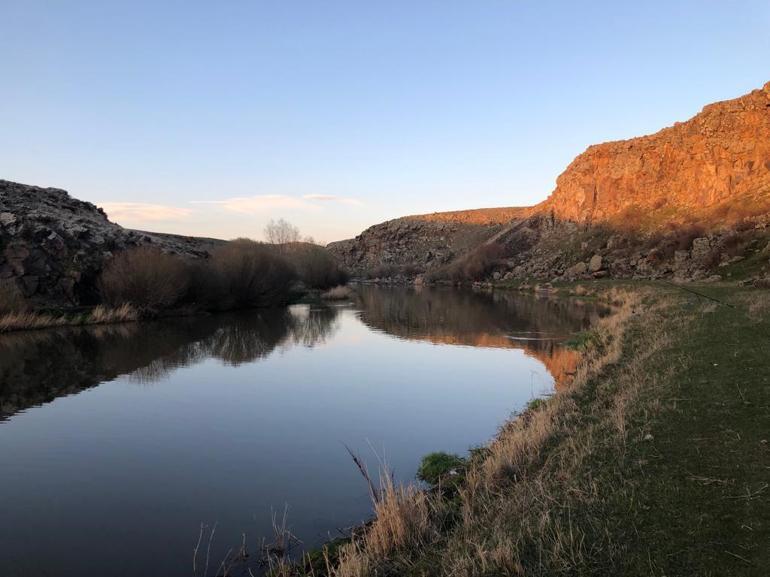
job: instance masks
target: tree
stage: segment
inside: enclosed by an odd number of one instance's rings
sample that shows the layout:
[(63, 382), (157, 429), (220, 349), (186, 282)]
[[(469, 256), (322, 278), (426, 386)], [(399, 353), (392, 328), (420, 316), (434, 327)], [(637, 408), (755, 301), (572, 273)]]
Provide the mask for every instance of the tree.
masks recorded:
[(300, 232), (298, 228), (282, 218), (277, 221), (272, 220), (266, 225), (264, 233), (266, 238), (269, 243), (279, 245), (284, 245), (290, 243), (299, 242), (300, 238)]

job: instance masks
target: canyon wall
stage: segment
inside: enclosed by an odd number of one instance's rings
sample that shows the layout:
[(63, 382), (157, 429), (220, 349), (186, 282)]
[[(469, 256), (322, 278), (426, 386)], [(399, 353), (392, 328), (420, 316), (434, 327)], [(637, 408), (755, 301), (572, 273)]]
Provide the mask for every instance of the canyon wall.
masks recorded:
[(729, 224), (748, 216), (767, 213), (770, 208), (770, 81), (763, 88), (736, 99), (708, 105), (693, 118), (647, 136), (591, 146), (574, 160), (558, 178), (556, 189), (547, 200), (534, 208), (538, 213), (551, 212), (556, 219), (583, 222), (608, 222), (621, 226), (659, 227), (672, 223), (695, 222), (711, 226)]
[[(439, 270), (487, 245), (497, 243), (507, 250), (507, 262), (496, 271), (502, 276), (547, 278), (572, 277), (590, 274), (645, 278), (666, 276), (705, 277), (708, 269), (738, 255), (723, 251), (725, 245), (734, 253), (732, 229), (766, 229), (770, 212), (770, 81), (764, 87), (732, 100), (710, 104), (693, 118), (647, 136), (591, 146), (574, 160), (558, 178), (556, 189), (543, 203), (527, 208), (492, 208), (411, 216), (372, 226), (354, 239), (330, 244), (330, 251), (355, 275), (382, 276), (400, 268), (402, 278), (415, 268), (424, 273)], [(669, 235), (659, 246), (647, 246), (650, 237)], [(598, 259), (591, 265), (592, 256), (602, 257), (602, 266), (596, 270)], [(754, 239), (757, 251), (762, 241)]]

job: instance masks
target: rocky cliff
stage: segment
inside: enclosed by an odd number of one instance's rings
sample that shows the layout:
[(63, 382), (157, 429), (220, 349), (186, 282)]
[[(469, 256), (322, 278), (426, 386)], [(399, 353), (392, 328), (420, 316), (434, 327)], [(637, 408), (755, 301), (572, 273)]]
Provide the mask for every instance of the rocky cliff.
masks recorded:
[(673, 223), (696, 222), (711, 226), (733, 223), (747, 216), (767, 213), (770, 208), (770, 81), (763, 88), (736, 99), (707, 105), (696, 117), (648, 136), (591, 146), (574, 160), (558, 178), (556, 189), (548, 199), (536, 208), (538, 213), (551, 212), (556, 219), (583, 222), (608, 222), (618, 226), (652, 228)]
[[(591, 146), (576, 158), (558, 178), (556, 190), (543, 202), (533, 207), (471, 210), (406, 217), (371, 227), (354, 239), (331, 244), (329, 248), (354, 274), (409, 276), (409, 271), (438, 272), (463, 259), (470, 260), (480, 247), (495, 244), (503, 248), (505, 260), (481, 268), (498, 277), (573, 278), (608, 275), (645, 278), (668, 275), (702, 279), (715, 271), (710, 270), (742, 255), (737, 252), (750, 247), (761, 261), (763, 238), (750, 238), (749, 230), (766, 231), (770, 209), (770, 82), (765, 87), (733, 100), (708, 105), (693, 118), (648, 136)], [(744, 233), (736, 240), (735, 229)]]
[(205, 255), (212, 246), (220, 241), (128, 230), (110, 221), (101, 209), (90, 203), (74, 199), (64, 190), (31, 186), (0, 180), (0, 281), (16, 283), (30, 301), (36, 304), (53, 306), (89, 304), (96, 300), (96, 278), (105, 260), (116, 251), (142, 244), (153, 244), (167, 251), (194, 257)]

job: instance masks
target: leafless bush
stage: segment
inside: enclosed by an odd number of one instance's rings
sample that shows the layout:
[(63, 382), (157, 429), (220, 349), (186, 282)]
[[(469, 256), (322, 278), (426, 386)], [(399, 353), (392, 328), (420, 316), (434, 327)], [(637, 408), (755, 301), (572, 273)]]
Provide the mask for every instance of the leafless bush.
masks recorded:
[(275, 306), (286, 302), (296, 275), (292, 267), (273, 247), (247, 239), (237, 239), (215, 249), (208, 261), (194, 267), (194, 291), (200, 303), (208, 308), (223, 310), (237, 308)]
[(180, 257), (164, 253), (155, 247), (142, 246), (123, 251), (115, 256), (106, 266), (101, 275), (99, 282), (100, 290), (104, 301), (111, 305), (116, 306), (128, 303), (140, 308), (156, 310), (164, 309), (174, 306), (186, 293), (189, 283), (189, 273), (187, 265)]
[(486, 277), (498, 264), (500, 260), (505, 257), (505, 247), (496, 243), (492, 243), (483, 245), (456, 260), (442, 270), (438, 271), (431, 275), (432, 280), (448, 279), (457, 282), (463, 282), (480, 280)]
[(265, 237), (269, 243), (276, 245), (286, 245), (292, 243), (296, 243), (300, 241), (300, 232), (298, 228), (282, 218), (277, 221), (272, 220), (265, 226)]
[(340, 285), (344, 285), (348, 280), (345, 271), (341, 269), (336, 261), (324, 247), (308, 243), (295, 243), (286, 247), (284, 254), (295, 269), (300, 280), (309, 288), (326, 289)]

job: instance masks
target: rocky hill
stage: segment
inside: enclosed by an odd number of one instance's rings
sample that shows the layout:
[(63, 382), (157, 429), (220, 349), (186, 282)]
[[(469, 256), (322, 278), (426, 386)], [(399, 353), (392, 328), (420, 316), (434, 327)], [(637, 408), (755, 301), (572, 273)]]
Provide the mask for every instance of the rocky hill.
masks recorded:
[[(355, 275), (413, 277), (415, 271), (458, 281), (457, 269), (474, 260), (483, 261), (470, 268), (491, 277), (555, 279), (595, 276), (704, 278), (715, 275), (716, 269), (747, 257), (764, 262), (764, 237), (770, 213), (770, 82), (763, 87), (737, 99), (707, 105), (697, 116), (648, 136), (591, 146), (576, 158), (558, 178), (556, 190), (543, 202), (533, 207), (485, 209), (412, 216), (372, 226), (354, 239), (331, 244), (329, 248)], [(484, 248), (492, 246), (500, 247), (492, 259)]]
[(110, 221), (101, 209), (90, 203), (74, 199), (64, 190), (32, 186), (0, 180), (0, 281), (15, 282), (30, 301), (39, 305), (76, 305), (93, 303), (96, 299), (96, 278), (105, 260), (116, 251), (142, 244), (153, 244), (167, 251), (194, 257), (205, 255), (212, 246), (222, 241), (128, 230)]
[(534, 209), (539, 213), (552, 213), (555, 219), (582, 222), (606, 222), (622, 227), (656, 228), (669, 224), (698, 223), (711, 227), (734, 223), (748, 216), (767, 213), (770, 208), (770, 81), (763, 88), (736, 99), (707, 105), (696, 117), (647, 136), (591, 146), (574, 160), (558, 178), (556, 189), (547, 200)]

